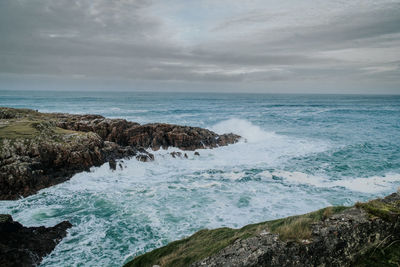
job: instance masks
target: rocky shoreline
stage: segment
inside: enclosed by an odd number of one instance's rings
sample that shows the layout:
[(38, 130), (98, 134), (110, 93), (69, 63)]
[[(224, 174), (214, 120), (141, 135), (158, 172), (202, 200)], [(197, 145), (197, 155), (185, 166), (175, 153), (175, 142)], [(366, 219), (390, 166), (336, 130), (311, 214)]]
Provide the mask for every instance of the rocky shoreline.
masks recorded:
[(36, 111), (25, 109), (0, 108), (0, 200), (11, 200), (35, 194), (39, 190), (66, 181), (78, 172), (87, 171), (93, 166), (99, 166), (110, 161), (110, 167), (115, 168), (115, 159), (134, 157), (142, 161), (150, 161), (154, 159), (153, 155), (145, 150), (149, 148), (156, 150), (162, 148), (175, 147), (185, 150), (191, 150), (223, 146), (237, 142), (241, 136), (233, 134), (227, 134), (219, 135), (203, 128), (157, 123), (143, 125), (121, 119), (108, 119), (98, 115), (79, 115), (55, 113), (40, 113)]
[(139, 256), (127, 263), (124, 267), (147, 266), (191, 266), (195, 267), (206, 266), (240, 266), (244, 267), (257, 266), (399, 266), (400, 262), (400, 190), (382, 199), (377, 199), (364, 203), (358, 203), (352, 207), (329, 207), (312, 213), (246, 226), (240, 229), (223, 228), (212, 230), (202, 230), (187, 238), (173, 242), (168, 245)]

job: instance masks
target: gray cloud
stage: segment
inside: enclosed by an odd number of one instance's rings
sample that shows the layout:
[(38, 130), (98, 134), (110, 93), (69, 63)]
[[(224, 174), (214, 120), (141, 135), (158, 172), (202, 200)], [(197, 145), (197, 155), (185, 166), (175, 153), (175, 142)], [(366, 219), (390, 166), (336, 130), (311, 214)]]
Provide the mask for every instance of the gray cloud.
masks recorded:
[(158, 82), (179, 81), (185, 83), (225, 83), (230, 87), (232, 82), (243, 84), (241, 88), (248, 88), (254, 82), (254, 88), (268, 87), (273, 83), (284, 81), (303, 89), (308, 86), (301, 81), (320, 83), (338, 81), (353, 86), (358, 82), (362, 87), (367, 79), (371, 86), (386, 86), (399, 89), (400, 33), (400, 2), (376, 4), (364, 9), (336, 9), (335, 14), (327, 18), (320, 17), (310, 18), (304, 24), (285, 21), (288, 16), (296, 17), (294, 12), (273, 12), (263, 8), (221, 18), (202, 33), (206, 38), (197, 42), (188, 44), (175, 37), (181, 29), (169, 26), (167, 19), (154, 12), (154, 1), (123, 0), (118, 1), (96, 0), (2, 0), (0, 4), (0, 82), (8, 75), (13, 77), (34, 75), (38, 76), (71, 77), (123, 79), (134, 81), (150, 81)]

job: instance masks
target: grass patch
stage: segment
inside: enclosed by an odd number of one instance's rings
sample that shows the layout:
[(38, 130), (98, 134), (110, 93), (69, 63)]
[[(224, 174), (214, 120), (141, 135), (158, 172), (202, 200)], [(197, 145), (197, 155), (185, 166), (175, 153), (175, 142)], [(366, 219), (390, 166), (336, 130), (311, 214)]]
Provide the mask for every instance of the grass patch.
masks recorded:
[(311, 237), (311, 223), (317, 221), (321, 220), (333, 214), (347, 209), (347, 207), (338, 206), (340, 207), (329, 207), (303, 215), (289, 217), (281, 219), (248, 225), (240, 229), (222, 228), (211, 230), (202, 230), (187, 238), (177, 241), (172, 242), (165, 246), (139, 256), (126, 264), (125, 267), (143, 267), (157, 265), (169, 267), (187, 266), (194, 262), (215, 254), (235, 241), (239, 239), (245, 239), (254, 236), (264, 230), (279, 234), (281, 240), (289, 240), (300, 241)]
[(338, 206), (336, 207), (329, 207), (312, 212), (307, 214), (289, 217), (272, 221), (266, 222), (265, 223), (271, 232), (279, 234), (279, 238), (284, 241), (292, 240), (295, 241), (300, 241), (311, 238), (311, 223), (323, 220), (336, 213), (343, 211), (349, 207)]
[(368, 212), (371, 217), (378, 217), (386, 221), (391, 222), (395, 222), (400, 215), (400, 201), (399, 201), (392, 203), (387, 203), (380, 199), (376, 199), (365, 203), (356, 203), (356, 207), (362, 208), (363, 209)]
[(40, 135), (46, 135), (46, 134), (51, 136), (55, 134), (57, 135), (74, 134), (83, 134), (79, 132), (71, 130), (68, 130), (53, 126), (49, 123), (45, 121), (31, 121), (25, 120), (17, 121), (13, 120), (6, 122), (0, 123), (0, 139), (9, 139), (14, 140), (20, 138), (24, 138), (29, 139), (34, 138)]
[(372, 267), (391, 266), (396, 267), (400, 266), (400, 240), (396, 240), (383, 248), (375, 248), (371, 249), (366, 253), (362, 256), (358, 257), (352, 266), (359, 267)]
[(35, 127), (34, 128), (31, 121), (13, 121), (15, 122), (10, 122), (6, 124), (0, 124), (0, 139), (7, 139), (26, 138), (31, 138), (36, 136), (40, 133), (39, 132)]
[(57, 127), (53, 127), (55, 128), (53, 129), (56, 134), (62, 134), (60, 135), (67, 134), (85, 134), (85, 132), (81, 132), (72, 130), (65, 129)]

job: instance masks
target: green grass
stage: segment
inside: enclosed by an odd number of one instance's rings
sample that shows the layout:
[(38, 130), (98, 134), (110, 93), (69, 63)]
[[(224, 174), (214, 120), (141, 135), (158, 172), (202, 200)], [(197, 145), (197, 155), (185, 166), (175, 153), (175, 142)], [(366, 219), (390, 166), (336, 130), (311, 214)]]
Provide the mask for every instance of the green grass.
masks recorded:
[(394, 203), (387, 203), (383, 201), (380, 199), (376, 199), (365, 203), (356, 203), (356, 207), (362, 208), (369, 213), (371, 217), (378, 217), (386, 221), (393, 222), (395, 222), (400, 215), (400, 201), (398, 201)]
[(14, 140), (20, 138), (24, 138), (28, 139), (37, 137), (41, 134), (54, 134), (58, 135), (71, 134), (76, 134), (81, 133), (75, 131), (63, 129), (58, 127), (52, 126), (45, 121), (13, 120), (9, 121), (0, 123), (0, 139), (7, 139)]
[(31, 121), (13, 121), (6, 124), (0, 124), (0, 139), (6, 139), (27, 138), (31, 138), (37, 136), (40, 132), (34, 127), (33, 126)]
[(396, 267), (400, 266), (400, 240), (396, 240), (382, 248), (377, 247), (373, 248), (368, 251), (363, 255), (357, 258), (355, 262), (351, 266), (358, 267), (380, 267), (385, 266), (392, 267), (390, 266)]
[(347, 209), (347, 207), (329, 207), (303, 215), (296, 216), (255, 224), (248, 225), (240, 229), (222, 228), (211, 230), (202, 230), (187, 238), (170, 243), (163, 247), (154, 250), (137, 257), (133, 260), (124, 266), (131, 267), (139, 266), (143, 267), (157, 265), (171, 267), (187, 266), (194, 262), (215, 254), (232, 243), (236, 240), (252, 237), (264, 230), (279, 234), (280, 239), (287, 240), (300, 241), (311, 238), (311, 223), (325, 218), (333, 214)]

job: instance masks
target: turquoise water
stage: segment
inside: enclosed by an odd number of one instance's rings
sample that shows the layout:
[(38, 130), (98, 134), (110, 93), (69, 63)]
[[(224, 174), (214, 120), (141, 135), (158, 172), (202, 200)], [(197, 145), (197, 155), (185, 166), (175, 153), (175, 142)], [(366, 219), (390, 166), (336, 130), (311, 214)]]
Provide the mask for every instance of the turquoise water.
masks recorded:
[(124, 169), (112, 172), (107, 165), (74, 176), (70, 181), (41, 191), (36, 195), (16, 201), (1, 201), (0, 213), (11, 213), (15, 219), (26, 225), (53, 225), (63, 220), (69, 220), (74, 225), (67, 236), (43, 262), (41, 266), (119, 266), (132, 257), (193, 233), (199, 229), (225, 226), (236, 227), (289, 215), (303, 213), (330, 205), (350, 205), (357, 201), (370, 199), (396, 191), (400, 184), (400, 96), (310, 95), (201, 94), (163, 93), (45, 92), (22, 92), (0, 91), (0, 106), (37, 109), (43, 112), (93, 113), (143, 123), (164, 122), (203, 127), (222, 133), (231, 131), (245, 137), (239, 144), (209, 150), (199, 150), (200, 158), (189, 152), (189, 159), (174, 159), (166, 154), (177, 149), (155, 151), (155, 161), (148, 164), (128, 159), (123, 161)]

